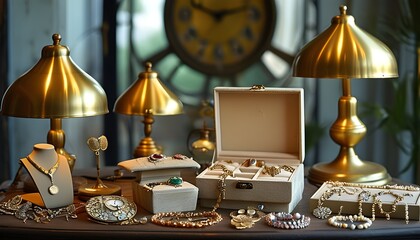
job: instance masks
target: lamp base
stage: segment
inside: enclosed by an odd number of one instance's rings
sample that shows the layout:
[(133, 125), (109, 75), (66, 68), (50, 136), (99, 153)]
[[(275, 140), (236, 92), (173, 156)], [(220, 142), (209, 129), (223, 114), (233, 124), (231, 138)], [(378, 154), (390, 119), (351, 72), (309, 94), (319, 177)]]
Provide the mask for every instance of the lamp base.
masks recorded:
[(137, 147), (134, 152), (133, 155), (135, 158), (146, 157), (156, 153), (158, 154), (162, 153), (162, 149), (160, 147), (156, 146), (154, 140), (150, 137), (146, 137), (142, 139)]
[(388, 183), (392, 180), (390, 176), (385, 168), (379, 164), (371, 162), (364, 161), (360, 161), (361, 164), (354, 166), (354, 165), (349, 168), (343, 168), (345, 167), (338, 168), (334, 162), (328, 163), (320, 163), (316, 164), (309, 169), (308, 180), (312, 183), (316, 185), (322, 185), (326, 181), (336, 181), (354, 183), (361, 183), (371, 185), (383, 185)]
[(90, 184), (89, 184), (82, 186), (78, 189), (78, 198), (83, 201), (87, 201), (88, 200), (92, 197), (103, 195), (121, 195), (121, 187), (117, 185), (110, 184), (104, 185), (101, 180), (94, 185)]

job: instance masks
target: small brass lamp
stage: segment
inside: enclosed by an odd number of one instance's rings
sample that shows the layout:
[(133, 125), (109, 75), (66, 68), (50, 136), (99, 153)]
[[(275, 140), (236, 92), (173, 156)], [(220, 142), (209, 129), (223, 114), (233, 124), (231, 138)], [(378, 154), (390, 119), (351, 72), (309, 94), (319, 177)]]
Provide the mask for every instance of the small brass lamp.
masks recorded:
[(65, 141), (65, 134), (62, 128), (62, 118), (84, 117), (91, 116), (100, 115), (108, 113), (107, 98), (105, 92), (98, 82), (86, 73), (75, 64), (70, 57), (70, 51), (68, 47), (60, 44), (61, 38), (60, 34), (52, 34), (53, 45), (45, 46), (42, 50), (41, 59), (27, 72), (21, 76), (10, 85), (4, 94), (1, 105), (1, 114), (9, 116), (27, 118), (50, 118), (50, 129), (47, 136), (47, 142), (53, 145), (58, 153), (63, 155), (67, 158), (71, 170), (73, 170), (76, 158), (75, 156), (70, 154), (64, 149)]
[(361, 160), (355, 152), (354, 148), (366, 134), (367, 128), (357, 116), (357, 99), (351, 95), (350, 78), (394, 78), (398, 77), (397, 63), (393, 54), (389, 48), (376, 38), (356, 26), (354, 18), (346, 13), (347, 6), (340, 6), (341, 15), (333, 17), (330, 26), (302, 48), (295, 58), (293, 65), (293, 76), (308, 78), (327, 78), (342, 79), (343, 93), (338, 102), (338, 117), (330, 129), (330, 136), (340, 147), (339, 153), (335, 160), (329, 163), (317, 163), (309, 169), (308, 180), (316, 185), (328, 180), (359, 183), (367, 183), (375, 185), (387, 184), (391, 179), (385, 168), (377, 163)]
[(174, 115), (183, 113), (183, 105), (176, 95), (167, 88), (158, 78), (158, 73), (153, 71), (152, 70), (152, 64), (148, 61), (145, 65), (145, 71), (140, 73), (137, 80), (116, 100), (113, 111), (122, 114), (144, 116), (144, 131), (145, 137), (140, 142), (133, 154), (134, 157), (140, 157), (149, 156), (155, 153), (161, 153), (162, 149), (156, 145), (151, 136), (152, 129), (152, 125), (154, 122), (154, 115)]

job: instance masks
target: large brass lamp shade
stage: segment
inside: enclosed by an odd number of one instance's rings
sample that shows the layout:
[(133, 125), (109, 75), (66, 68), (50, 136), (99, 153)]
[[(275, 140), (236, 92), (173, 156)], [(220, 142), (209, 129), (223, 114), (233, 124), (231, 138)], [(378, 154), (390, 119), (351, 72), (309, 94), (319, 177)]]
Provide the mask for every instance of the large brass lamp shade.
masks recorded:
[(114, 111), (121, 114), (144, 116), (144, 131), (145, 137), (140, 142), (133, 154), (134, 157), (141, 157), (148, 156), (155, 153), (161, 153), (161, 148), (157, 146), (151, 136), (152, 128), (154, 121), (153, 115), (174, 115), (183, 113), (183, 105), (176, 95), (167, 88), (158, 78), (157, 72), (152, 71), (152, 64), (149, 62), (145, 64), (145, 71), (140, 73), (137, 80), (116, 100), (114, 107)]
[(45, 46), (42, 50), (42, 55), (40, 60), (28, 71), (12, 83), (6, 91), (3, 97), (1, 105), (1, 114), (9, 116), (27, 118), (49, 118), (51, 127), (47, 136), (47, 142), (55, 146), (56, 151), (67, 157), (71, 169), (73, 169), (76, 160), (75, 156), (70, 154), (64, 149), (65, 141), (65, 134), (62, 128), (62, 118), (82, 117), (99, 115), (108, 113), (107, 100), (105, 92), (98, 82), (86, 73), (75, 64), (70, 57), (70, 51), (68, 47), (60, 45), (61, 37), (58, 33), (52, 36), (53, 41), (53, 45)]
[(321, 184), (325, 181), (330, 180), (349, 182), (376, 184), (384, 184), (390, 182), (390, 177), (385, 168), (377, 163), (361, 160), (355, 152), (354, 148), (366, 134), (367, 128), (357, 116), (357, 99), (351, 95), (350, 78), (393, 78), (398, 77), (397, 63), (393, 54), (387, 46), (371, 35), (356, 26), (354, 18), (346, 13), (347, 6), (340, 6), (340, 15), (332, 18), (331, 26), (324, 31), (302, 48), (295, 58), (293, 65), (293, 75), (297, 77), (314, 78), (327, 78), (342, 79), (343, 93), (338, 102), (338, 117), (330, 129), (330, 136), (340, 147), (339, 153), (335, 160), (329, 163), (318, 163), (311, 167), (309, 171), (308, 180), (316, 184)]

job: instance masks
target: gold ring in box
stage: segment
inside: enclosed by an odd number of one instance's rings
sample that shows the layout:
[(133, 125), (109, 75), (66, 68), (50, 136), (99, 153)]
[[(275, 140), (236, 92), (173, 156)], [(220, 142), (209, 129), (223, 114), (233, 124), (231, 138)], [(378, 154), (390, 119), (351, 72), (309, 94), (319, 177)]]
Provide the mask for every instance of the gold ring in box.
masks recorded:
[(265, 164), (265, 162), (261, 160), (258, 160), (254, 158), (250, 158), (250, 159), (245, 160), (241, 165), (245, 167), (263, 167)]

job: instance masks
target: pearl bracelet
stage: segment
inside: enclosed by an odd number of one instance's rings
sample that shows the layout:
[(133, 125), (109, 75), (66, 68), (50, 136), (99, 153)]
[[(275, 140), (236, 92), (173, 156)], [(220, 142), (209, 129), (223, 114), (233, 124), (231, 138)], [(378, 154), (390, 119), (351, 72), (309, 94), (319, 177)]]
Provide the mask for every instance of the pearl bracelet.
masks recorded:
[(308, 217), (299, 213), (289, 214), (291, 213), (282, 212), (278, 212), (280, 213), (270, 213), (266, 215), (265, 220), (268, 225), (276, 228), (289, 229), (301, 229), (306, 227), (309, 226), (310, 222), (310, 217)]
[[(348, 216), (338, 215), (336, 216), (330, 217), (328, 220), (328, 224), (335, 227), (340, 228), (348, 228), (352, 230), (357, 229), (368, 229), (372, 224), (372, 220), (362, 215), (350, 215)], [(359, 224), (357, 224), (353, 223), (356, 222), (363, 222)], [(351, 223), (346, 223), (349, 222)]]

